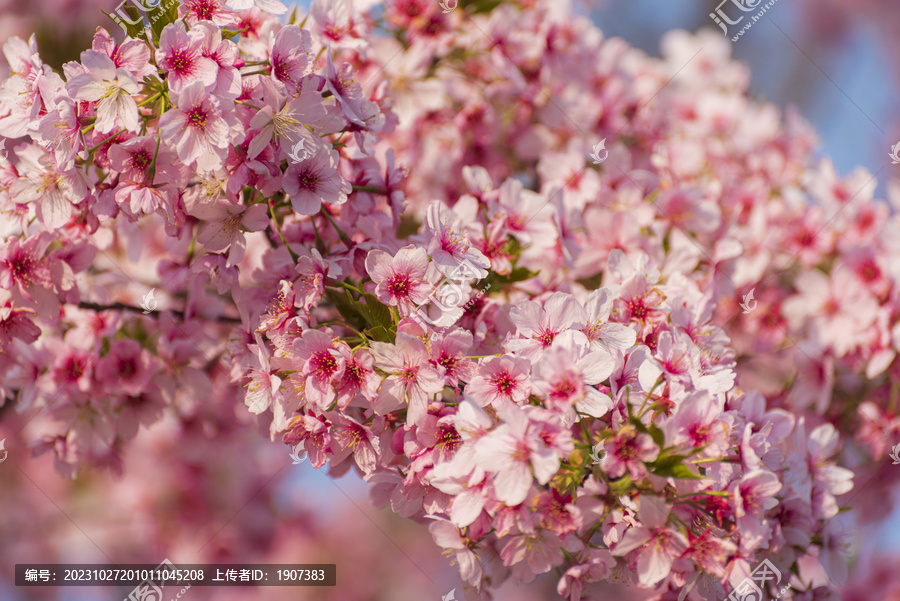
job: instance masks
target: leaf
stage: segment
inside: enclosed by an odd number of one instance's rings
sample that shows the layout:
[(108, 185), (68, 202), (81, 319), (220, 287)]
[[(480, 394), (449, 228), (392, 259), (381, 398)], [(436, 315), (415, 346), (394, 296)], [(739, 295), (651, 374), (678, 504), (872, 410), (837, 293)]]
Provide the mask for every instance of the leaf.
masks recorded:
[(580, 284), (590, 291), (599, 289), (602, 285), (603, 277), (603, 271), (593, 276), (576, 280)]
[(368, 329), (363, 332), (368, 338), (382, 342), (393, 343), (395, 339), (391, 330), (389, 330), (383, 326), (379, 326)]
[(379, 301), (375, 296), (370, 293), (363, 293), (364, 302), (358, 301), (354, 301), (353, 306), (356, 311), (362, 316), (370, 326), (375, 327), (381, 326), (388, 330), (392, 329), (394, 325), (392, 316), (388, 307)]
[(162, 31), (167, 24), (175, 23), (178, 19), (178, 7), (179, 3), (174, 0), (161, 0), (159, 6), (148, 14), (151, 26), (153, 42), (157, 45)]
[(490, 13), (497, 7), (502, 4), (502, 0), (477, 0), (468, 5), (472, 8), (469, 9), (470, 14), (486, 13)]
[(664, 452), (659, 457), (656, 461), (646, 464), (655, 475), (666, 477), (672, 477), (682, 479), (701, 479), (703, 478), (687, 465), (683, 461), (689, 456)]
[(650, 425), (647, 429), (648, 432), (651, 436), (656, 444), (661, 448), (665, 447), (664, 434), (660, 428), (654, 425)]
[(366, 320), (357, 311), (354, 305), (358, 301), (354, 301), (344, 294), (331, 290), (326, 289), (325, 297), (329, 300), (344, 319), (357, 330), (363, 330), (366, 326)]
[(539, 274), (524, 267), (517, 267), (512, 269), (509, 275), (505, 276), (508, 280), (511, 283), (523, 281), (530, 279), (538, 275)]
[(632, 490), (633, 486), (633, 482), (629, 475), (627, 474), (616, 480), (609, 481), (609, 489), (617, 496), (624, 496)]

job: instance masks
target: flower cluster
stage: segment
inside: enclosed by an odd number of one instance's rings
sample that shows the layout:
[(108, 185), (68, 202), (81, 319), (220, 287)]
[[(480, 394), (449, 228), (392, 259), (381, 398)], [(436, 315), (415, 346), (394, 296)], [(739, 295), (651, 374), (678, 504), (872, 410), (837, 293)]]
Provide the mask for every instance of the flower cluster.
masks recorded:
[[(550, 569), (563, 567), (559, 594), (578, 600), (585, 585), (605, 580), (675, 591), (744, 579), (763, 549), (786, 570), (804, 554), (823, 559), (832, 548), (812, 542), (828, 536), (821, 527), (838, 513), (835, 497), (852, 489), (852, 473), (831, 462), (838, 436), (830, 424), (809, 428), (802, 417), (767, 407), (764, 397), (735, 387), (734, 354), (710, 322), (709, 297), (679, 271), (663, 276), (643, 254), (634, 264), (618, 249), (609, 254), (611, 278), (603, 288), (529, 294), (515, 285), (535, 276), (517, 264), (523, 254), (504, 207), (518, 207), (525, 190), (513, 179), (494, 189), (485, 173), (473, 168), (466, 177), (480, 183), (481, 201), (470, 195), (459, 200), (452, 210), (436, 201), (414, 242), (394, 250), (373, 248), (356, 268), (316, 257), (313, 271), (324, 276), (317, 295), (332, 314), (308, 313), (295, 288), (307, 278), (280, 282), (280, 295), (260, 327), (273, 345), (270, 355), (258, 338), (259, 368), (254, 371), (247, 401), (253, 411), (273, 410), (272, 431), (335, 475), (355, 466), (374, 487), (376, 497), (406, 518), (432, 518), (432, 537), (458, 563), (464, 583), (477, 589), (513, 578), (526, 583)], [(501, 291), (461, 315), (438, 300), (441, 290), (453, 286), (458, 308), (488, 283)], [(506, 275), (478, 271), (487, 264), (487, 231), (494, 231), (511, 267)], [(473, 275), (470, 283), (447, 278), (466, 265)], [(461, 320), (454, 325), (437, 327), (448, 314)]]
[[(380, 96), (366, 97), (350, 63), (334, 63), (320, 37), (255, 8), (234, 12), (219, 3), (184, 4), (177, 16), (158, 11), (165, 19), (119, 43), (101, 27), (79, 61), (65, 64), (62, 76), (43, 63), (33, 40), (10, 39), (2, 48), (13, 71), (0, 87), (0, 135), (15, 141), (0, 159), (0, 208), (4, 215), (0, 253), (0, 365), (3, 396), (19, 399), (19, 410), (41, 410), (35, 451), (53, 450), (61, 471), (71, 474), (83, 463), (117, 466), (123, 443), (159, 419), (165, 408), (186, 409), (209, 394), (214, 364), (237, 314), (228, 315), (218, 294), (240, 296), (239, 269), (249, 251), (258, 258), (260, 245), (276, 247), (290, 260), (298, 255), (285, 241), (300, 235), (297, 222), (316, 214), (327, 226), (327, 207), (348, 203), (354, 181), (387, 188), (380, 175), (397, 181), (397, 171), (375, 159), (370, 144), (389, 122)], [(172, 304), (180, 300), (185, 308), (135, 320), (120, 309), (139, 311), (130, 301), (153, 287), (157, 286)], [(369, 215), (381, 209), (390, 223), (391, 205), (367, 205)], [(391, 201), (402, 203), (402, 190), (395, 191)]]
[[(203, 404), (215, 390), (237, 392), (260, 425), (337, 478), (353, 469), (370, 482), (376, 501), (404, 517), (429, 521), (434, 541), (452, 557), (473, 599), (511, 578), (524, 583), (558, 567), (558, 593), (570, 599), (589, 598), (596, 582), (626, 583), (654, 590), (660, 599), (713, 599), (742, 581), (762, 557), (777, 565), (799, 595), (820, 598), (838, 581), (846, 545), (835, 523), (839, 496), (851, 490), (853, 472), (836, 464), (840, 432), (857, 433), (876, 460), (900, 426), (897, 413), (898, 268), (888, 208), (873, 202), (869, 176), (860, 172), (845, 180), (811, 157), (812, 135), (801, 121), (746, 97), (747, 76), (720, 39), (675, 32), (664, 39), (664, 59), (652, 59), (601, 33), (555, 0), (443, 11), (437, 2), (388, 2), (383, 11), (362, 3), (315, 1), (303, 21), (279, 21), (280, 1), (209, 1), (156, 12), (149, 30), (134, 24), (121, 44), (99, 28), (91, 48), (59, 74), (43, 64), (34, 42), (14, 38), (3, 47), (13, 73), (0, 86), (0, 135), (12, 139), (10, 159), (0, 158), (0, 285), (0, 393), (38, 416), (26, 426), (36, 454), (52, 451), (60, 471), (69, 475), (85, 464), (119, 467), (126, 442), (170, 412), (197, 431), (217, 431)], [(760, 307), (741, 315), (737, 302), (754, 290)], [(600, 165), (588, 153), (603, 138), (610, 152)], [(163, 310), (146, 301), (150, 289), (161, 291)]]

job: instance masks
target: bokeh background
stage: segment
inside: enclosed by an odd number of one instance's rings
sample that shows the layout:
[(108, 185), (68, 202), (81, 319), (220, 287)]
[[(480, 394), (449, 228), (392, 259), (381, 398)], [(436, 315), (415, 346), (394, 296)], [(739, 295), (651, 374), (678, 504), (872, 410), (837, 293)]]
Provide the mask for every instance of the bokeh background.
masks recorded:
[[(61, 480), (49, 454), (31, 459), (19, 444), (18, 433), (31, 416), (0, 406), (0, 435), (11, 454), (0, 466), (0, 600), (125, 600), (130, 590), (107, 588), (16, 588), (12, 580), (12, 564), (29, 562), (156, 563), (167, 557), (176, 564), (217, 561), (235, 563), (337, 563), (337, 588), (191, 589), (181, 597), (188, 600), (307, 599), (438, 600), (460, 584), (455, 571), (431, 540), (426, 528), (373, 507), (366, 485), (352, 473), (334, 480), (306, 463), (292, 464), (283, 444), (269, 443), (243, 407), (224, 397), (207, 402), (212, 418), (201, 432), (184, 432), (185, 425), (163, 420), (127, 450), (120, 475), (113, 469)], [(797, 108), (820, 134), (822, 158), (829, 157), (842, 175), (861, 167), (878, 176), (880, 198), (900, 171), (900, 165), (892, 165), (888, 153), (900, 139), (900, 114), (896, 110), (900, 83), (900, 2), (879, 0), (780, 0), (732, 47), (734, 56), (750, 68), (752, 92), (762, 99)], [(112, 0), (0, 0), (0, 41), (35, 33), (43, 60), (57, 68), (87, 47), (98, 24), (119, 35), (120, 31), (100, 10), (114, 11)], [(617, 36), (655, 56), (663, 33), (672, 29), (719, 31), (708, 16), (718, 3), (694, 0), (604, 0), (583, 8), (608, 36)], [(867, 554), (856, 560), (863, 565), (900, 553), (900, 513), (876, 530), (855, 533), (869, 541)], [(551, 575), (527, 586), (506, 585), (496, 598), (523, 601), (555, 598), (555, 577)], [(628, 591), (610, 590), (610, 597), (627, 601)], [(166, 587), (167, 601), (181, 589)]]

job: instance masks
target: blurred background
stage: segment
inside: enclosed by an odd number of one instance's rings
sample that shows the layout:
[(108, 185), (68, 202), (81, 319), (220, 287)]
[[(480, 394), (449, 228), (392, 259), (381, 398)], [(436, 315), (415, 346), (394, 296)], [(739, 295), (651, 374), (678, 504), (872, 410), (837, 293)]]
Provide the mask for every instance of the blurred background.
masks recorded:
[[(351, 473), (334, 481), (305, 462), (294, 466), (284, 445), (267, 442), (240, 404), (223, 399), (209, 411), (218, 412), (219, 430), (188, 438), (181, 423), (164, 422), (136, 439), (126, 452), (123, 474), (89, 473), (67, 481), (56, 475), (50, 453), (36, 459), (11, 454), (0, 467), (0, 601), (126, 599), (130, 590), (78, 588), (15, 588), (11, 565), (25, 562), (158, 563), (167, 558), (176, 564), (218, 561), (237, 563), (337, 563), (337, 588), (190, 589), (184, 599), (243, 599), (438, 599), (460, 586), (456, 571), (434, 545), (426, 528), (373, 507), (364, 483)], [(879, 198), (900, 167), (891, 165), (888, 153), (900, 137), (897, 107), (900, 67), (900, 2), (879, 0), (778, 0), (764, 18), (732, 45), (734, 56), (750, 68), (753, 94), (783, 106), (793, 105), (811, 122), (821, 137), (821, 154), (830, 157), (841, 175), (862, 167), (879, 176)], [(113, 0), (0, 0), (0, 40), (35, 33), (42, 58), (56, 68), (89, 47), (94, 29), (100, 24), (119, 35), (118, 29), (101, 11), (114, 11)], [(585, 9), (607, 36), (617, 36), (655, 56), (663, 33), (674, 28), (719, 30), (708, 16), (719, 3), (694, 0), (604, 0)], [(900, 551), (900, 514), (876, 531), (857, 534), (877, 543), (861, 563)], [(530, 586), (502, 588), (496, 598), (523, 601), (554, 598), (556, 577), (552, 574)], [(13, 439), (26, 418), (0, 406), (0, 437)], [(167, 587), (165, 599), (174, 598), (181, 588)], [(610, 592), (622, 601), (630, 598), (625, 591)]]

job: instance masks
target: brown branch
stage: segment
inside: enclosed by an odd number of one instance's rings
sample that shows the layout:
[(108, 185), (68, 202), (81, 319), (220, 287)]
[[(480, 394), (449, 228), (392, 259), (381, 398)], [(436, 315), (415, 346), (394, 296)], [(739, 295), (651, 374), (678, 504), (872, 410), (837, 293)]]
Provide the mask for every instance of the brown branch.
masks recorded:
[[(128, 311), (149, 315), (157, 313), (156, 311), (145, 312), (142, 308), (118, 302), (108, 305), (103, 305), (85, 301), (78, 302), (78, 308), (87, 309), (95, 311), (117, 310)], [(219, 316), (215, 320), (223, 323), (242, 324), (242, 319), (226, 316)], [(182, 319), (185, 318), (184, 312), (179, 310), (167, 310)]]

